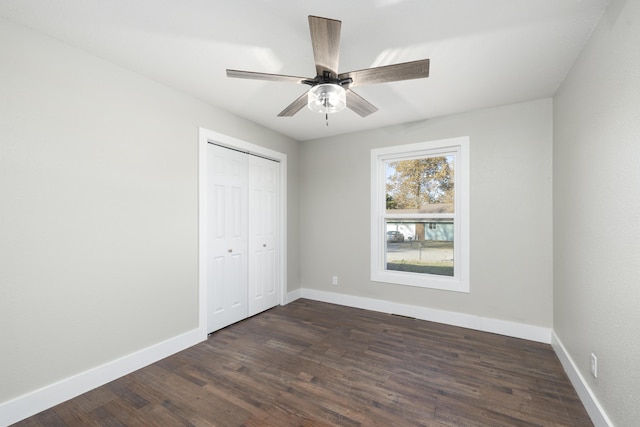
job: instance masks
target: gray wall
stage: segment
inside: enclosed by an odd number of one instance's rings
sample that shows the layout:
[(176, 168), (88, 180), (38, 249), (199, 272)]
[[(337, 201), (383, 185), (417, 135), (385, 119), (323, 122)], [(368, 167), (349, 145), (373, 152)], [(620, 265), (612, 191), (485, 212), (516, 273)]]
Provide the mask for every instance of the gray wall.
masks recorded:
[[(630, 0), (612, 2), (554, 100), (554, 330), (590, 387), (616, 426), (637, 426), (640, 419), (640, 100), (640, 1)], [(599, 376), (595, 380), (590, 373), (590, 355), (592, 351), (599, 357)]]
[(29, 30), (0, 19), (0, 346), (0, 403), (198, 327), (198, 127), (200, 126), (288, 154), (289, 178), (288, 284), (291, 289), (299, 287), (298, 142), (190, 98), (159, 84)]
[[(302, 287), (414, 305), (551, 328), (552, 324), (552, 157), (552, 103), (549, 98), (532, 102), (489, 109), (359, 133), (305, 142), (301, 146), (301, 191)], [(470, 135), (471, 169), (471, 290), (470, 294), (418, 288), (370, 281), (370, 149), (379, 147), (447, 138)], [(331, 286), (331, 275), (339, 276), (339, 286)]]

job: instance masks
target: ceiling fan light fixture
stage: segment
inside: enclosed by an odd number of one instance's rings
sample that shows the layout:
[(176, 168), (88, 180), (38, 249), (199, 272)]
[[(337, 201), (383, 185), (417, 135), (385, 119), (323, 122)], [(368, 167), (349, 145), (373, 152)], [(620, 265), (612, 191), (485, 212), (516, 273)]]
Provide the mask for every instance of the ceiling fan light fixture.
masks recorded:
[(327, 83), (314, 86), (308, 91), (308, 107), (311, 111), (328, 114), (342, 111), (346, 106), (346, 90), (341, 86), (334, 83)]

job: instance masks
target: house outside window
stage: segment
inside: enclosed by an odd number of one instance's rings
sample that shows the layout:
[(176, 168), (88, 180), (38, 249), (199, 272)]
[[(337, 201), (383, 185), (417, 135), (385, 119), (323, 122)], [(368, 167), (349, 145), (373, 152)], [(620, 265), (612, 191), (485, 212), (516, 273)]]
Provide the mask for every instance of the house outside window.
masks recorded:
[(372, 188), (371, 205), (371, 281), (383, 282), (464, 292), (469, 292), (469, 137), (461, 137), (449, 139), (375, 149), (371, 151)]

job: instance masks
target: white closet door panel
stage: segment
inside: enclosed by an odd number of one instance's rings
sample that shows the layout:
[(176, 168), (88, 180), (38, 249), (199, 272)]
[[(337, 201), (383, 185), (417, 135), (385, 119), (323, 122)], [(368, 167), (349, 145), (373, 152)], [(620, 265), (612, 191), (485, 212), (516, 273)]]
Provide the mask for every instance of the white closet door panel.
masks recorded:
[(208, 276), (207, 291), (208, 331), (211, 332), (246, 318), (248, 314), (247, 294), (248, 284), (248, 224), (248, 160), (245, 154), (209, 144), (207, 153), (208, 157), (208, 181), (207, 210), (210, 216), (207, 220), (208, 238), (207, 262)]
[(279, 282), (278, 269), (280, 250), (278, 246), (279, 208), (278, 192), (279, 188), (279, 163), (258, 157), (250, 156), (249, 165), (249, 285), (249, 315), (253, 315), (272, 307), (278, 304), (279, 298), (277, 288)]
[(210, 304), (209, 307), (209, 313), (213, 314), (223, 312), (225, 308), (224, 306), (223, 291), (221, 284), (225, 275), (225, 256), (213, 258), (209, 265), (210, 268), (208, 273), (212, 286), (210, 286), (209, 299)]

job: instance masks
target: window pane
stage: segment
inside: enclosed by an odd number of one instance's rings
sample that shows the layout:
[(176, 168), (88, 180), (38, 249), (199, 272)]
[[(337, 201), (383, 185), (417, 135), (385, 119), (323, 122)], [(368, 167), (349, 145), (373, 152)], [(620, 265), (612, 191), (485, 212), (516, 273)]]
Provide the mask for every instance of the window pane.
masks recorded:
[(390, 220), (386, 221), (386, 240), (385, 263), (387, 270), (399, 271), (422, 274), (430, 274), (448, 276), (454, 276), (454, 222), (452, 218), (440, 218), (438, 219), (425, 219), (400, 221)]
[(386, 191), (386, 213), (454, 213), (454, 169), (455, 155), (425, 157), (407, 160), (385, 161)]

